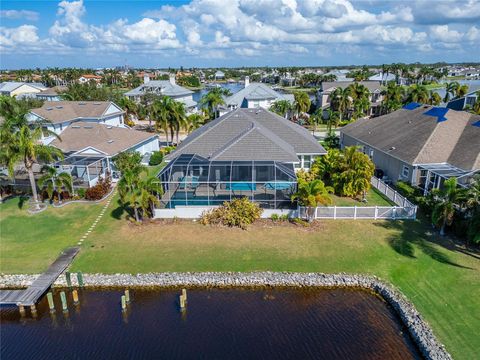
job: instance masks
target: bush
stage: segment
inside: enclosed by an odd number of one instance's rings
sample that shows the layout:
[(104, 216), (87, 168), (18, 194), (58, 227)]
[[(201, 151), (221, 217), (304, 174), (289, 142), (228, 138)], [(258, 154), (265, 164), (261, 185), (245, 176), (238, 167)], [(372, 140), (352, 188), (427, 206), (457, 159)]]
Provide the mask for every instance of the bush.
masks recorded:
[(274, 214), (271, 215), (271, 220), (275, 222), (279, 220), (279, 215), (274, 213)]
[(99, 179), (96, 185), (87, 189), (85, 193), (85, 199), (94, 201), (102, 199), (105, 195), (107, 195), (111, 188), (111, 181), (109, 177), (105, 179), (101, 177), (99, 177)]
[(76, 195), (80, 198), (85, 198), (86, 193), (86, 189), (82, 188), (80, 188), (76, 190)]
[(396, 190), (402, 195), (413, 201), (416, 195), (417, 196), (421, 194), (418, 194), (418, 189), (414, 188), (414, 187), (407, 183), (402, 181), (398, 181), (396, 184)]
[(155, 166), (161, 164), (164, 156), (162, 152), (158, 151), (154, 151), (151, 156), (149, 161), (149, 165), (151, 166)]
[(174, 150), (175, 150), (176, 147), (174, 146), (167, 146), (162, 148), (161, 147), (160, 151), (164, 156), (168, 154)]
[(231, 202), (225, 202), (222, 206), (203, 213), (200, 219), (200, 223), (204, 225), (215, 224), (220, 224), (231, 227), (239, 227), (245, 230), (247, 226), (253, 223), (254, 221), (259, 219), (263, 210), (256, 204), (250, 201), (245, 197), (232, 200)]

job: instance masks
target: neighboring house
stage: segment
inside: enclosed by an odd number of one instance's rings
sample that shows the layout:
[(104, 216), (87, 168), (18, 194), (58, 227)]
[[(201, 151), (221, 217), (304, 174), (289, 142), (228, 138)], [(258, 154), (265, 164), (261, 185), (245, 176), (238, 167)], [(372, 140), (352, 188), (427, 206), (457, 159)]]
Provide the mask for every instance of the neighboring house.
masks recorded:
[(161, 208), (171, 209), (181, 206), (203, 207), (221, 204), (232, 199), (245, 196), (265, 208), (278, 209), (292, 207), (291, 196), (296, 190), (297, 182), (295, 170), (302, 168), (308, 169), (315, 157), (326, 154), (325, 150), (306, 129), (298, 125), (262, 108), (252, 109), (239, 108), (226, 114), (194, 131), (179, 145), (175, 151), (166, 156), (167, 165), (158, 176), (161, 180), (164, 191), (161, 201)]
[[(30, 122), (45, 121), (45, 127), (57, 134), (61, 134), (69, 125), (78, 121), (97, 123), (102, 123), (107, 125), (124, 127), (124, 112), (119, 106), (112, 102), (108, 101), (53, 101), (51, 102), (45, 102), (41, 108), (36, 108), (31, 110), (27, 117)], [(47, 143), (54, 138), (50, 137), (43, 140)]]
[(84, 84), (82, 83), (94, 82), (98, 84), (102, 80), (102, 76), (90, 74), (83, 74), (78, 80), (78, 82)]
[(170, 74), (170, 80), (150, 80), (148, 75), (144, 75), (144, 83), (138, 87), (123, 94), (136, 102), (140, 102), (142, 97), (147, 94), (153, 94), (161, 96), (169, 96), (174, 100), (185, 104), (185, 106), (189, 112), (195, 112), (197, 103), (194, 101), (192, 96), (193, 92), (177, 84), (176, 83), (174, 74)]
[(386, 84), (386, 83), (391, 81), (395, 81), (396, 79), (395, 75), (391, 73), (386, 73), (380, 72), (368, 78), (369, 81), (377, 81), (381, 83), (382, 84)]
[(95, 185), (98, 180), (99, 176), (105, 177), (109, 173), (113, 175), (113, 179), (118, 179), (119, 177), (111, 158), (122, 152), (133, 151), (139, 152), (143, 156), (147, 156), (153, 152), (159, 150), (158, 135), (122, 127), (117, 127), (101, 123), (78, 121), (68, 126), (61, 134), (61, 138), (52, 140), (49, 145), (57, 147), (65, 154), (66, 158), (62, 161), (56, 163), (56, 167), (61, 171), (70, 173), (73, 178), (75, 186), (82, 187), (87, 187)]
[(215, 80), (221, 80), (225, 79), (225, 73), (219, 70), (217, 72), (216, 70), (214, 77), (215, 75)]
[(270, 87), (262, 83), (250, 83), (248, 75), (245, 78), (245, 84), (244, 88), (231, 96), (225, 99), (225, 105), (229, 111), (238, 108), (257, 108), (262, 107), (268, 109), (275, 101), (282, 100), (286, 100), (293, 103), (294, 99), (293, 95), (289, 94), (282, 94), (274, 90)]
[(66, 90), (66, 87), (56, 87), (52, 88), (47, 88), (47, 89), (40, 92), (36, 93), (36, 98), (40, 100), (47, 101), (61, 101), (62, 99), (59, 93), (62, 90)]
[[(329, 75), (327, 76), (333, 75), (335, 76), (337, 81), (349, 81), (349, 78), (347, 78), (347, 74), (351, 71), (346, 69), (341, 69), (339, 70), (333, 70), (326, 73), (325, 76)], [(351, 80), (353, 80), (352, 78)]]
[[(353, 81), (337, 81), (333, 82), (323, 82), (320, 87), (317, 93), (317, 100), (318, 106), (322, 108), (323, 110), (327, 110), (331, 105), (331, 96), (334, 91), (338, 88), (345, 88), (354, 83)], [(370, 104), (370, 108), (368, 112), (368, 116), (377, 116), (381, 114), (381, 103), (383, 99), (383, 95), (381, 93), (381, 81), (360, 81), (359, 83), (364, 86), (369, 90), (370, 94), (369, 98)], [(326, 115), (326, 112), (323, 113)]]
[(402, 180), (424, 189), (425, 193), (431, 189), (440, 187), (445, 179), (453, 176), (457, 177), (460, 184), (466, 187), (474, 174), (480, 171), (480, 116), (463, 111), (456, 111), (445, 108), (411, 103), (401, 109), (389, 114), (372, 119), (360, 119), (348, 125), (341, 129), (341, 147), (359, 145), (364, 153), (372, 159), (378, 169), (390, 180), (394, 182)]
[(480, 90), (480, 86), (470, 86), (470, 92), (468, 93), (463, 97), (449, 101), (446, 106), (446, 107), (451, 109), (460, 111), (461, 110), (470, 109), (472, 108), (479, 97)]
[(36, 94), (47, 89), (43, 84), (39, 83), (16, 82), (12, 81), (13, 82), (4, 82), (0, 83), (0, 95), (8, 96), (13, 97), (35, 97), (35, 93)]

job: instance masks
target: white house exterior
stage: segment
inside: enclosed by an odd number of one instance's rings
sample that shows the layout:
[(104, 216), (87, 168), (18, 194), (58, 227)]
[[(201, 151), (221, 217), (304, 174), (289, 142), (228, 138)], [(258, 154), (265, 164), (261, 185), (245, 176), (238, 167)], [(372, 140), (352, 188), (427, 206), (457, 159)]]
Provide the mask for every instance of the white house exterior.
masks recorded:
[(47, 89), (43, 84), (39, 83), (15, 82), (2, 82), (0, 85), (0, 95), (15, 97), (29, 96), (34, 97), (38, 93)]

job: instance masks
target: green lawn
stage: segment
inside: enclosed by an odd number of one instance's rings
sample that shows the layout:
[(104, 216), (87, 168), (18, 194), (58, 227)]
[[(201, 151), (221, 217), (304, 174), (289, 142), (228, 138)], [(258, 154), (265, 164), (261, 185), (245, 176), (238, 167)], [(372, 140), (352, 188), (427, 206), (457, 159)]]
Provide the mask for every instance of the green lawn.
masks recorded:
[[(194, 222), (181, 221), (159, 222), (142, 226), (130, 224), (124, 220), (124, 214), (115, 199), (102, 219), (84, 244), (72, 267), (72, 271), (115, 273), (132, 273), (174, 271), (249, 271), (260, 270), (314, 272), (345, 272), (374, 274), (396, 286), (411, 300), (432, 326), (436, 334), (456, 359), (472, 359), (477, 356), (480, 343), (480, 254), (467, 251), (447, 239), (441, 239), (432, 233), (432, 229), (419, 221), (401, 221), (335, 220), (323, 221), (316, 228), (288, 225), (273, 226), (268, 220), (252, 227), (248, 231), (215, 227), (206, 227)], [(43, 213), (32, 216), (17, 208), (16, 199), (0, 205), (1, 252), (0, 257), (3, 273), (31, 273), (44, 270), (62, 248), (74, 244), (100, 210), (100, 205), (72, 205), (63, 209), (49, 209)]]
[(375, 189), (371, 188), (367, 194), (366, 198), (367, 202), (359, 201), (355, 199), (345, 197), (341, 197), (334, 195), (330, 195), (333, 201), (333, 205), (338, 206), (391, 206), (395, 204), (382, 194)]

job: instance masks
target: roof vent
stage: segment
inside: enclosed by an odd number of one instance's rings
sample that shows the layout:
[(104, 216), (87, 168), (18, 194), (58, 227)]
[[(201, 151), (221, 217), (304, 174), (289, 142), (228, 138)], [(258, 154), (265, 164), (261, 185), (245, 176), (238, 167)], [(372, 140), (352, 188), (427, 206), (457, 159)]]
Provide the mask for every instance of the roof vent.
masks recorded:
[(392, 151), (396, 149), (397, 148), (393, 146), (391, 147), (390, 147), (389, 151)]
[(92, 104), (97, 105), (101, 105), (101, 103), (99, 102), (95, 102)]
[(62, 106), (56, 106), (57, 109), (62, 109), (64, 107)]
[(76, 125), (72, 125), (71, 128), (80, 128), (80, 126)]
[(86, 105), (86, 102), (79, 102), (79, 105)]
[(53, 107), (50, 107), (46, 108), (47, 111), (49, 111), (53, 110)]
[(109, 143), (109, 144), (114, 142), (114, 140), (108, 140), (107, 143)]
[(107, 129), (112, 129), (112, 126), (107, 126)]
[(87, 129), (91, 129), (94, 127), (90, 125), (85, 125), (84, 128)]

